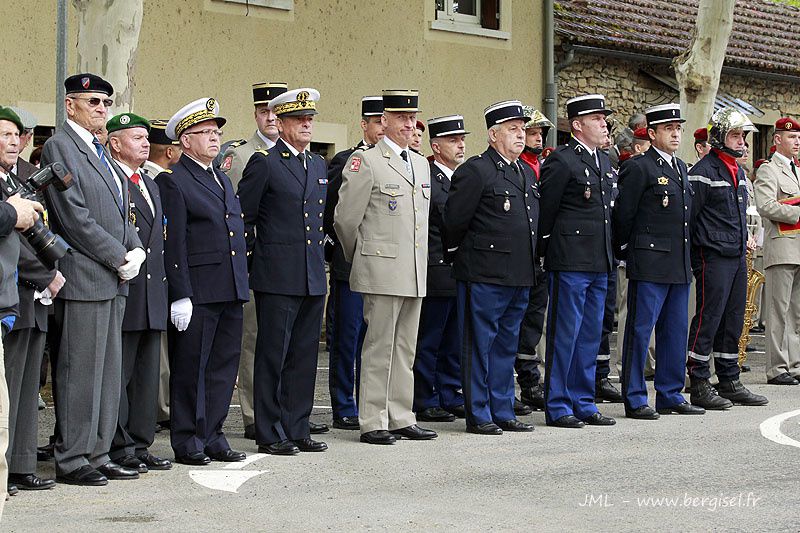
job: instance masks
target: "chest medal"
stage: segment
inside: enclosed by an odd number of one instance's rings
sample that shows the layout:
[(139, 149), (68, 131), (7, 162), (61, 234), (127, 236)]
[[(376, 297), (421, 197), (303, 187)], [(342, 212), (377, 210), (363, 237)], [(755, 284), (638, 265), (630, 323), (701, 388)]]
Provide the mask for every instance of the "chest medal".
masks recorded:
[(508, 197), (506, 197), (503, 204), (503, 209), (505, 212), (509, 212), (511, 208), (511, 206), (510, 201)]
[(662, 199), (662, 206), (665, 208), (667, 208), (669, 204), (669, 199), (667, 195), (665, 194)]
[(584, 195), (585, 200), (589, 200), (591, 197), (591, 189), (589, 185), (588, 184), (585, 188)]
[(388, 201), (388, 206), (391, 211), (395, 211), (397, 207), (397, 201), (396, 199), (392, 199)]

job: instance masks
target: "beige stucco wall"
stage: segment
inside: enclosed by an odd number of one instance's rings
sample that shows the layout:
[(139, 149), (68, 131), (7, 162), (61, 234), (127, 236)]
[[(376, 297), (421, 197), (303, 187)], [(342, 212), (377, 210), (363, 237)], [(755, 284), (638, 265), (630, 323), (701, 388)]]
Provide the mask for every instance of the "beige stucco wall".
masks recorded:
[[(525, 0), (503, 0), (501, 30), (512, 32), (509, 41), (429, 29), (435, 14), (434, 1), (368, 2), (353, 0), (294, 0), (294, 10), (286, 11), (251, 6), (247, 17), (244, 5), (217, 0), (146, 0), (136, 67), (134, 112), (153, 118), (165, 118), (194, 97), (215, 96), (220, 102), (222, 115), (227, 116), (226, 139), (251, 136), (253, 129), (250, 84), (261, 81), (286, 81), (290, 87), (311, 86), (322, 92), (315, 140), (335, 144), (338, 151), (360, 139), (358, 120), (361, 95), (378, 94), (382, 88), (419, 88), (422, 119), (453, 113), (464, 114), (468, 128), (476, 133), (468, 138), (468, 149), (473, 153), (485, 147), (483, 108), (498, 100), (516, 98), (541, 106), (542, 90), (541, 26), (542, 3)], [(16, 11), (4, 8), (4, 24), (18, 29), (31, 43), (14, 60), (4, 56), (0, 64), (5, 80), (0, 86), (0, 104), (22, 104), (39, 115), (41, 124), (52, 124), (54, 116), (55, 72), (55, 3), (51, 0), (18, 0)], [(71, 13), (69, 73), (74, 71), (77, 18)]]

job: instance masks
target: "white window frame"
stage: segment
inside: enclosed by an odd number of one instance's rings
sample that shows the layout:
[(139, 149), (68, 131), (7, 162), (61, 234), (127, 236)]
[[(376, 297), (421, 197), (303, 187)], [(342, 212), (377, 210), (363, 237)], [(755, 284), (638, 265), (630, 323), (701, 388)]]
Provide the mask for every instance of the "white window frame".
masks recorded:
[(437, 10), (436, 16), (437, 20), (450, 21), (455, 23), (475, 25), (480, 28), (481, 24), (480, 16), (481, 10), (481, 0), (475, 0), (475, 7), (476, 15), (468, 15), (454, 12), (454, 0), (443, 0), (445, 7), (444, 11)]
[[(511, 40), (511, 32), (507, 31), (489, 29), (482, 27), (479, 15), (475, 16), (453, 13), (453, 0), (443, 0), (445, 7), (444, 11), (434, 8), (435, 19), (429, 21), (429, 28), (433, 30), (483, 37), (501, 40)], [(504, 1), (500, 10), (510, 9), (510, 0)], [(501, 26), (508, 22), (510, 28), (510, 20), (506, 17), (501, 17)], [(481, 5), (481, 0), (476, 0), (476, 5), (477, 13), (480, 13)], [(502, 19), (506, 19), (504, 23)]]

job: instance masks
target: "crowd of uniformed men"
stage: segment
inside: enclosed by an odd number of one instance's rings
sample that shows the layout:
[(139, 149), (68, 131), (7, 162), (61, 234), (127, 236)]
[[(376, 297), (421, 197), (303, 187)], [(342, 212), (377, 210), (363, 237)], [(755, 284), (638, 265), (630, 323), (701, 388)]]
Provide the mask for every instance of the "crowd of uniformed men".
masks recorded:
[[(616, 424), (596, 407), (604, 401), (622, 402), (628, 418), (653, 420), (670, 413), (693, 415), (740, 405), (766, 405), (768, 400), (742, 386), (737, 356), (747, 293), (746, 252), (756, 244), (747, 227), (748, 181), (741, 164), (752, 123), (736, 109), (719, 109), (695, 135), (699, 161), (689, 168), (677, 156), (684, 121), (678, 104), (657, 105), (632, 121), (628, 143), (612, 146), (604, 97), (593, 93), (566, 101), (570, 141), (541, 155), (552, 123), (538, 111), (513, 99), (486, 107), (487, 150), (467, 159), (465, 120), (458, 113), (418, 122), (418, 91), (391, 90), (361, 99), (361, 142), (327, 161), (309, 150), (320, 93), (311, 88), (288, 90), (285, 83), (253, 85), (255, 134), (220, 153), (224, 119), (214, 98), (195, 99), (164, 122), (129, 113), (107, 116), (114, 88), (95, 74), (78, 74), (65, 80), (67, 120), (44, 145), (41, 166), (60, 161), (72, 174), (72, 188), (43, 191), (49, 227), (72, 247), (57, 265), (44, 265), (27, 251), (19, 260), (19, 306), (2, 305), (17, 324), (4, 324), (5, 365), (10, 395), (8, 489), (47, 489), (56, 481), (37, 477), (36, 400), (45, 334), (49, 340), (57, 423), (51, 448), (59, 483), (97, 485), (171, 467), (171, 461), (149, 453), (158, 421), (169, 427), (175, 462), (196, 466), (245, 459), (245, 453), (232, 450), (222, 429), (237, 379), (247, 438), (256, 440), (258, 452), (280, 455), (325, 451), (328, 445), (310, 437), (329, 428), (311, 421), (320, 335), (324, 313), (330, 357), (329, 384), (334, 428), (360, 431), (361, 442), (393, 445), (398, 439), (433, 440), (437, 433), (416, 423), (466, 420), (466, 431), (487, 436), (534, 428), (516, 417), (543, 409), (548, 426), (567, 428)], [(800, 194), (795, 158), (800, 148), (800, 124), (787, 117), (776, 123), (774, 157), (759, 167), (755, 198), (765, 223), (766, 304), (768, 320), (768, 382), (795, 385), (800, 371), (797, 343), (800, 252), (792, 228), (800, 217), (800, 208), (785, 199)], [(1, 175), (7, 194), (37, 169), (17, 157), (23, 123), (9, 108), (0, 108)], [(618, 310), (621, 390), (611, 385), (609, 339)], [(432, 154), (427, 160), (419, 151), (419, 139), (426, 129)], [(655, 408), (650, 407), (645, 379), (654, 373)], [(690, 303), (692, 276), (696, 279), (696, 305)], [(688, 369), (690, 400), (682, 395)], [(719, 384), (710, 383), (712, 359)], [(514, 371), (522, 393), (515, 399)]]

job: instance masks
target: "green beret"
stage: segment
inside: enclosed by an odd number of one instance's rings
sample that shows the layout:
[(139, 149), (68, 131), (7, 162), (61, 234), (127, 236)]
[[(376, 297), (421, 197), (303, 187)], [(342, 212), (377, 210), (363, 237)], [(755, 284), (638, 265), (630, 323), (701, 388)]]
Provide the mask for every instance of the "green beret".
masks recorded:
[(107, 122), (106, 127), (108, 133), (124, 129), (139, 127), (145, 128), (149, 133), (150, 129), (150, 124), (148, 120), (132, 113), (121, 113), (113, 117)]
[(0, 120), (6, 120), (11, 122), (15, 124), (19, 129), (20, 134), (24, 129), (23, 124), (19, 116), (9, 107), (4, 107), (0, 106)]

